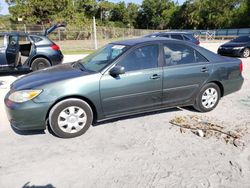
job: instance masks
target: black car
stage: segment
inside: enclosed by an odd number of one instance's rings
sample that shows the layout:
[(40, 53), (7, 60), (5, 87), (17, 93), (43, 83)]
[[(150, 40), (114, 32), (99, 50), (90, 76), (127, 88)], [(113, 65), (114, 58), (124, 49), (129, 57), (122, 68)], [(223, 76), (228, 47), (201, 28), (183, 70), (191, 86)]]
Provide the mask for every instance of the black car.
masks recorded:
[(218, 48), (218, 54), (228, 56), (235, 56), (242, 57), (246, 58), (250, 56), (250, 36), (240, 36), (222, 45)]
[(39, 35), (35, 35), (26, 33), (14, 32), (4, 33), (0, 33), (0, 72), (16, 70), (33, 70), (33, 71), (41, 69), (62, 63), (63, 59), (63, 55), (58, 45), (51, 41), (47, 36), (58, 27), (65, 27), (65, 24), (57, 24), (45, 30), (44, 34)]
[(144, 36), (145, 37), (152, 37), (150, 38), (159, 37), (163, 37), (175, 39), (180, 40), (182, 40), (194, 43), (194, 44), (199, 45), (200, 43), (198, 39), (194, 37), (192, 33), (186, 32), (156, 32), (158, 33), (154, 33)]

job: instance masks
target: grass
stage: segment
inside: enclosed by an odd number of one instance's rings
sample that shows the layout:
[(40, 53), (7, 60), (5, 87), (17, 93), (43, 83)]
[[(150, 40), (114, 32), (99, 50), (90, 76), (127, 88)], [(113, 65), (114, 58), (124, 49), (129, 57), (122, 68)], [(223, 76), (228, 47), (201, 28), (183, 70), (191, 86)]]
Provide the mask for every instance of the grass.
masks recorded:
[(90, 54), (94, 52), (94, 50), (84, 50), (80, 49), (72, 50), (66, 49), (68, 50), (62, 50), (62, 52), (64, 55), (68, 55), (83, 54)]

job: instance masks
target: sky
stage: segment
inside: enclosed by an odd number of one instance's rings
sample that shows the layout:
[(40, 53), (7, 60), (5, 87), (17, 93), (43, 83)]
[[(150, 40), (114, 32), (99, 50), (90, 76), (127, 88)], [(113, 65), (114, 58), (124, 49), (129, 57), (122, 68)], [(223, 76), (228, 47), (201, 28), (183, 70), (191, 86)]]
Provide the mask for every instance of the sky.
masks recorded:
[[(8, 8), (8, 6), (6, 2), (5, 4), (5, 0), (0, 0), (0, 3), (2, 8), (0, 12), (0, 14), (1, 14), (5, 15), (9, 13)], [(131, 2), (139, 4), (142, 4), (140, 3), (144, 0), (109, 0), (109, 1), (117, 3), (117, 2), (124, 1), (127, 3)], [(186, 0), (174, 0), (177, 1), (181, 4)]]

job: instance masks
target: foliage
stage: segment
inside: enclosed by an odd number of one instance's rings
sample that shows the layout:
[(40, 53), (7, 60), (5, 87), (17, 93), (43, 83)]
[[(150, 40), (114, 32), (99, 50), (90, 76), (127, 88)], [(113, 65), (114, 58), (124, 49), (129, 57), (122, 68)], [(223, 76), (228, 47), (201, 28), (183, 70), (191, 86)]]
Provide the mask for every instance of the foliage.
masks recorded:
[(97, 20), (97, 24), (101, 26), (106, 26), (136, 28), (161, 29), (206, 29), (239, 27), (250, 27), (250, 0), (187, 0), (181, 5), (174, 0), (143, 0), (142, 4), (140, 5), (133, 3), (126, 3), (123, 1), (117, 3), (113, 3), (106, 0), (5, 0), (9, 5), (9, 11), (11, 15), (11, 19), (12, 23), (18, 23), (18, 17), (23, 19), (22, 23), (31, 24), (47, 24), (53, 22), (66, 22), (70, 25), (81, 27), (92, 22), (93, 15)]

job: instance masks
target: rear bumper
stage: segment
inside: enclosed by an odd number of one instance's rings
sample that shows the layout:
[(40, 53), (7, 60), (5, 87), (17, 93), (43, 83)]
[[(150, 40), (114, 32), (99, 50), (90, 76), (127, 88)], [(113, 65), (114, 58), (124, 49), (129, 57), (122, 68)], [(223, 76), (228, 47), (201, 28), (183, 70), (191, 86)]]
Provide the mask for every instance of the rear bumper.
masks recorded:
[(228, 80), (223, 82), (224, 90), (224, 96), (230, 94), (239, 90), (240, 90), (243, 84), (244, 80), (244, 79), (242, 76), (236, 79), (234, 79)]
[(50, 59), (52, 66), (57, 65), (62, 63), (64, 58), (63, 54), (60, 52), (62, 51), (58, 51), (58, 52), (50, 56)]
[(32, 101), (28, 101), (23, 103), (15, 103), (6, 98), (5, 97), (4, 103), (5, 101), (5, 107), (7, 114), (8, 119), (12, 126), (17, 129), (20, 130), (38, 130), (45, 129), (46, 127), (46, 116), (51, 104), (49, 103), (36, 103)]

